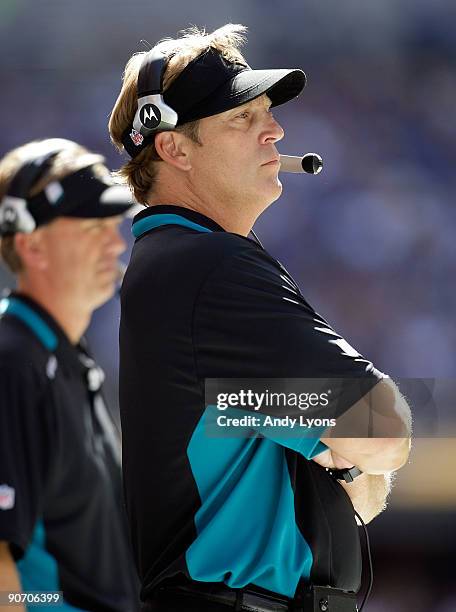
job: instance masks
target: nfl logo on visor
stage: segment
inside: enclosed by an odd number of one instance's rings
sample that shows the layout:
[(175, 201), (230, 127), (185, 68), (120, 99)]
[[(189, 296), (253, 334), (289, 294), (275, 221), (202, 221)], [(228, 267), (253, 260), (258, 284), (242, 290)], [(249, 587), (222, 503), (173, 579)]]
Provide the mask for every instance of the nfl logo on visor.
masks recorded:
[(152, 130), (156, 128), (160, 124), (161, 120), (161, 113), (157, 106), (153, 104), (149, 103), (144, 105), (141, 109), (140, 114), (140, 119), (142, 124), (147, 128)]
[(135, 146), (139, 146), (143, 143), (144, 139), (144, 137), (138, 132), (133, 128), (130, 134), (130, 137)]

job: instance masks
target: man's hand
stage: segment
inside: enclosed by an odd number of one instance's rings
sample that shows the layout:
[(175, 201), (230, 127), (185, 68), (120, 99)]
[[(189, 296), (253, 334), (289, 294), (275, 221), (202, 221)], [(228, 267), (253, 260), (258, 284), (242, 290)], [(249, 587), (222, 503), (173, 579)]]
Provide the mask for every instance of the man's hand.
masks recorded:
[[(362, 518), (365, 523), (369, 523), (386, 508), (386, 501), (391, 489), (392, 474), (371, 475), (363, 473), (355, 478), (353, 482), (349, 483), (338, 481), (348, 494), (354, 508)], [(326, 468), (345, 469), (353, 467), (353, 464), (330, 449), (328, 449), (313, 458), (313, 461)]]
[(325, 468), (344, 469), (351, 468), (353, 467), (353, 463), (347, 460), (329, 448), (327, 450), (315, 456), (312, 460), (320, 465)]
[(333, 428), (328, 428), (321, 438), (321, 442), (346, 459), (365, 473), (377, 475), (386, 474), (399, 469), (408, 461), (411, 445), (411, 434), (412, 428), (410, 408), (397, 387), (391, 379), (383, 379), (348, 410), (337, 418), (337, 426)]
[(345, 489), (351, 500), (353, 506), (366, 524), (370, 522), (384, 510), (386, 509), (387, 503), (387, 498), (391, 490), (391, 486), (393, 478), (393, 473), (388, 474), (374, 475), (363, 473), (357, 477), (350, 483), (340, 482), (341, 486)]

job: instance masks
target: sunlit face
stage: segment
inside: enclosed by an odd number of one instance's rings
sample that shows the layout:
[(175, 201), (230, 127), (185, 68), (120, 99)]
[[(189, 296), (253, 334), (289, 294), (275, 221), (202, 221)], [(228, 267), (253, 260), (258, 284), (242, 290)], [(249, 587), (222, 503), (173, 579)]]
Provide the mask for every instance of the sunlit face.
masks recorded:
[(65, 291), (86, 306), (92, 309), (101, 305), (113, 295), (118, 274), (118, 256), (125, 250), (126, 245), (119, 232), (121, 217), (85, 219), (61, 217), (42, 228), (42, 242), (45, 255), (44, 260), (48, 277), (53, 285), (60, 291)]
[(224, 202), (238, 208), (245, 207), (260, 212), (280, 196), (282, 189), (278, 176), (280, 166), (279, 155), (274, 144), (284, 136), (283, 129), (274, 118), (270, 109), (271, 102), (266, 95), (262, 96), (246, 104), (220, 114), (202, 119), (200, 123), (199, 138), (203, 146), (194, 145), (191, 159), (192, 169), (189, 174), (189, 179), (196, 193), (203, 193), (217, 201)]

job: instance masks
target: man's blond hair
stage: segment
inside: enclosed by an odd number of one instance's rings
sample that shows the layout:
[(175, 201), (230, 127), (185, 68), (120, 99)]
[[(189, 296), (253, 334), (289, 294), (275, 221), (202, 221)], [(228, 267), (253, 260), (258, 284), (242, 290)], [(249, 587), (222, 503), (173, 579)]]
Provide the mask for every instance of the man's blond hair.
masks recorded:
[[(66, 176), (86, 167), (95, 164), (101, 173), (103, 169), (108, 173), (102, 164), (104, 158), (100, 155), (91, 153), (84, 147), (74, 142), (61, 139), (50, 139), (46, 141), (34, 141), (21, 146), (11, 151), (0, 160), (0, 202), (7, 193), (14, 176), (27, 161), (43, 154), (46, 145), (62, 146), (62, 150), (57, 153), (50, 162), (49, 168), (30, 190), (26, 197), (32, 197), (40, 192), (51, 182), (60, 180)], [(17, 274), (23, 271), (23, 264), (15, 248), (15, 235), (8, 235), (0, 238), (0, 254), (3, 261), (13, 274)]]
[[(238, 24), (228, 24), (209, 34), (195, 26), (181, 32), (178, 39), (163, 39), (154, 48), (160, 49), (168, 59), (163, 81), (163, 91), (167, 89), (189, 63), (209, 48), (215, 49), (229, 62), (246, 62), (238, 48), (245, 42), (246, 27)], [(126, 129), (131, 126), (137, 109), (137, 83), (139, 70), (146, 51), (133, 54), (125, 68), (122, 87), (111, 114), (109, 124), (110, 137), (114, 145), (121, 151), (123, 151), (122, 136)], [(146, 204), (157, 178), (157, 163), (160, 159), (153, 142), (116, 172), (120, 179), (128, 184), (138, 202)], [(175, 128), (199, 145), (198, 121), (194, 121)]]

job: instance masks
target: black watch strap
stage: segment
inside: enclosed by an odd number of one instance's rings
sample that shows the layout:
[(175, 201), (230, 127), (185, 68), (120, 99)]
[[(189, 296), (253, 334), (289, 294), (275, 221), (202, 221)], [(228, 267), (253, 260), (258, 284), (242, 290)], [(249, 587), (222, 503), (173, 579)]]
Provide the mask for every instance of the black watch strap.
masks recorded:
[(353, 482), (356, 477), (363, 473), (358, 467), (355, 466), (349, 469), (336, 469), (326, 468), (330, 475), (337, 480), (344, 481), (347, 483)]

